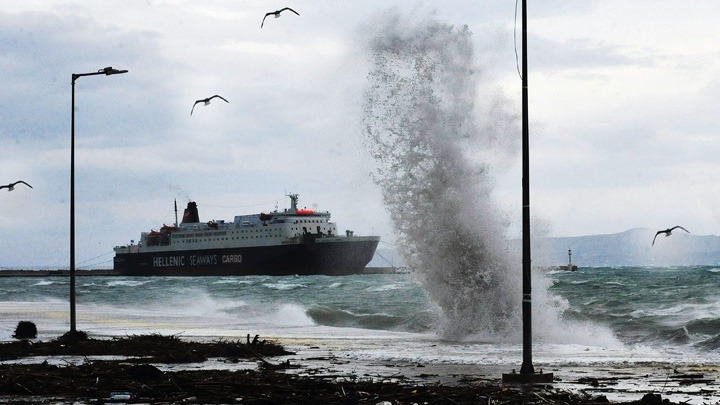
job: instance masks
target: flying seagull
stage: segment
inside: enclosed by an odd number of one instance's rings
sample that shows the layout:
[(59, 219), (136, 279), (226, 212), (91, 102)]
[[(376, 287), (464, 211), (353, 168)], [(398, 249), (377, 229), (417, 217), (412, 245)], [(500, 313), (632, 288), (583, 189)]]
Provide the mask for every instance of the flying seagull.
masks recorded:
[(652, 243), (653, 247), (654, 245), (655, 239), (656, 239), (658, 235), (664, 233), (666, 237), (669, 237), (672, 233), (672, 231), (678, 228), (688, 233), (691, 233), (681, 226), (678, 225), (671, 228), (665, 230), (661, 230), (656, 233)]
[(32, 188), (32, 186), (27, 183), (26, 182), (21, 180), (22, 181), (17, 181), (13, 183), (7, 184), (9, 185), (4, 185), (0, 186), (0, 189), (7, 188), (9, 192), (10, 191), (13, 191), (16, 185), (20, 183), (24, 184), (29, 187)]
[(285, 8), (271, 12), (266, 13), (263, 19), (261, 24), (261, 28), (262, 28), (265, 20), (268, 16), (273, 15), (274, 15), (275, 19), (280, 17), (280, 13), (286, 10), (288, 10), (294, 13), (299, 16), (299, 13), (298, 13), (294, 10), (288, 7), (285, 7)]
[(195, 101), (191, 110), (191, 116), (192, 114), (195, 106), (199, 103), (204, 103), (204, 105), (209, 105), (211, 100), (215, 98), (219, 98), (226, 102), (227, 103), (229, 103), (226, 99), (219, 95), (213, 95), (213, 96), (203, 99), (197, 100)]

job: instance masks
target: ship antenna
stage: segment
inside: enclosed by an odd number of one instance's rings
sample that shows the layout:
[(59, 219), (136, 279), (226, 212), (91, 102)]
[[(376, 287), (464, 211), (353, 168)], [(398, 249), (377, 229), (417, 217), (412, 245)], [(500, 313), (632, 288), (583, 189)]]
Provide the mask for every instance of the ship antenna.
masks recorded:
[(177, 229), (178, 225), (178, 217), (177, 202), (175, 198), (174, 202), (175, 220), (175, 226)]

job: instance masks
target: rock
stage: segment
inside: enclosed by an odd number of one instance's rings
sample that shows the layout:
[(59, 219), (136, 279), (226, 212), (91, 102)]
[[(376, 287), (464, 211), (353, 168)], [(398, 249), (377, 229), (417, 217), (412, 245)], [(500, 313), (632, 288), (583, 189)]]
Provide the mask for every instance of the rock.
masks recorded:
[(662, 398), (660, 394), (650, 393), (646, 393), (639, 402), (641, 404), (661, 404), (663, 403)]
[(17, 339), (33, 339), (37, 337), (37, 327), (33, 322), (29, 321), (20, 321), (17, 326), (13, 337)]
[(148, 382), (160, 380), (164, 377), (164, 373), (156, 367), (149, 364), (142, 364), (140, 365), (134, 365), (129, 367), (124, 371), (127, 375), (136, 381), (143, 382)]

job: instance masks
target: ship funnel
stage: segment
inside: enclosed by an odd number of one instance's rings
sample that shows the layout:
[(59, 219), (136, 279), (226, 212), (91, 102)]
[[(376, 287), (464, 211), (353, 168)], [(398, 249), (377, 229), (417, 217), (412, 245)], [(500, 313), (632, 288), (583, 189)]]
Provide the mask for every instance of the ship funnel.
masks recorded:
[(188, 202), (187, 208), (184, 211), (183, 220), (182, 218), (182, 223), (195, 223), (199, 222), (199, 215), (196, 203), (194, 202)]

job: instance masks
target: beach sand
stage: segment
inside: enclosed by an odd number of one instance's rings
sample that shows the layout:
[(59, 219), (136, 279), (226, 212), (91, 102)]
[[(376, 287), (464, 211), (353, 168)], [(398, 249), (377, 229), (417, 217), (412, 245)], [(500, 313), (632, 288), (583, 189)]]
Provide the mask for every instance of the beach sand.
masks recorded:
[[(330, 338), (326, 346), (321, 339), (300, 342), (293, 340), (253, 345), (246, 342), (191, 342), (174, 337), (152, 336), (93, 340), (92, 349), (75, 342), (10, 342), (0, 345), (0, 402), (14, 404), (45, 403), (103, 403), (107, 402), (154, 403), (335, 404), (497, 404), (510, 403), (585, 404), (609, 401), (616, 403), (666, 403), (719, 404), (718, 369), (707, 367), (689, 367), (679, 370), (663, 363), (615, 365), (611, 367), (573, 366), (568, 364), (542, 370), (554, 374), (554, 383), (531, 387), (501, 383), (501, 376), (518, 366), (508, 365), (447, 364), (392, 362), (348, 358), (336, 350)], [(293, 352), (283, 354), (279, 348)]]
[[(553, 373), (553, 388), (591, 398), (603, 396), (612, 402), (620, 403), (638, 401), (648, 393), (660, 394), (662, 398), (676, 403), (699, 404), (720, 404), (720, 366), (696, 365), (684, 365), (680, 367), (670, 363), (656, 362), (624, 362), (609, 364), (576, 364), (560, 361), (557, 365), (542, 367), (535, 366), (535, 372)], [(340, 356), (319, 341), (307, 346), (283, 345), (297, 354), (279, 359), (288, 358), (305, 366), (295, 372), (315, 376), (345, 376), (352, 375), (390, 381), (409, 381), (415, 384), (439, 384), (453, 386), (479, 383), (502, 386), (502, 375), (520, 370), (520, 363), (495, 364), (487, 365), (479, 364), (445, 363), (441, 364), (430, 362), (418, 363), (375, 361), (359, 361)]]

